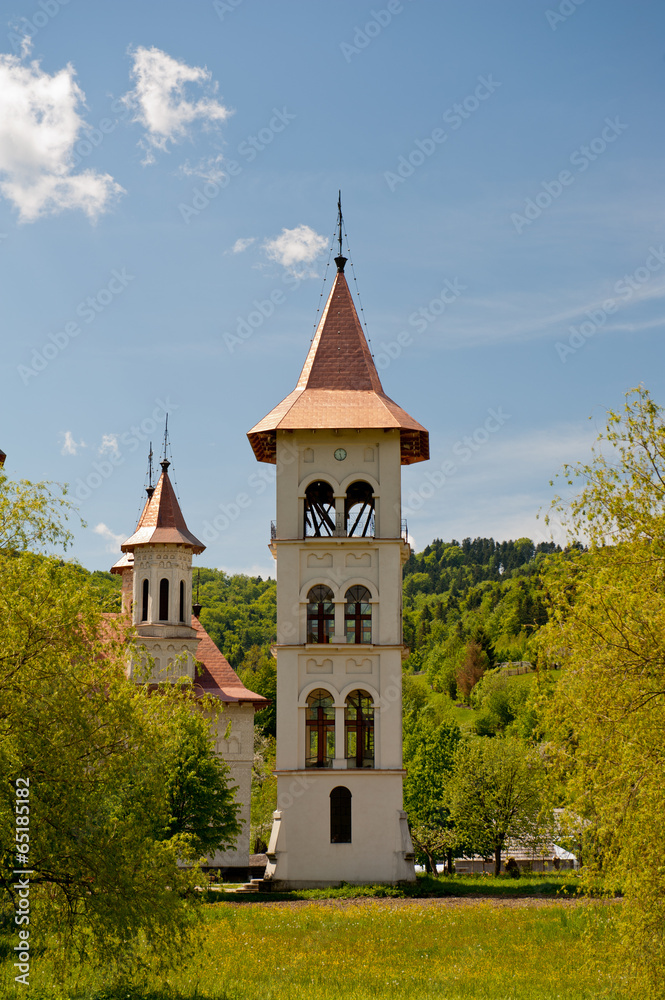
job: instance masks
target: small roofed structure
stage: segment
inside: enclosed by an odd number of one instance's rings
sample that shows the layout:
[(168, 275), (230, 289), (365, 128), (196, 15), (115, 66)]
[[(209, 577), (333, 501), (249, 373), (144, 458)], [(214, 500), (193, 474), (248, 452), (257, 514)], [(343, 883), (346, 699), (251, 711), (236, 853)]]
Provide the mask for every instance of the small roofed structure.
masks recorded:
[(330, 429), (400, 429), (401, 465), (423, 461), (429, 459), (429, 438), (427, 430), (385, 394), (358, 317), (344, 273), (345, 258), (341, 255), (335, 258), (338, 268), (332, 289), (295, 389), (248, 432), (248, 437), (258, 461), (276, 464), (276, 431)]

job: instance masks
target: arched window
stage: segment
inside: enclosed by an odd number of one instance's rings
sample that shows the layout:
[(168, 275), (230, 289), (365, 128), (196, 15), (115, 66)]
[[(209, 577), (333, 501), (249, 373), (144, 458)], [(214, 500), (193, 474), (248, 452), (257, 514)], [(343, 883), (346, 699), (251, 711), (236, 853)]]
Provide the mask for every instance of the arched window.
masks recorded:
[(349, 789), (343, 786), (336, 786), (330, 793), (330, 843), (352, 843), (351, 805), (352, 796)]
[(335, 506), (333, 490), (331, 485), (324, 481), (317, 481), (310, 484), (306, 490), (304, 512), (304, 531), (305, 537), (318, 537), (331, 536), (335, 534), (336, 524)]
[(345, 500), (345, 523), (347, 536), (366, 537), (374, 535), (374, 511), (375, 503), (372, 487), (365, 481), (355, 481), (348, 487)]
[(163, 577), (160, 582), (159, 599), (159, 621), (167, 621), (169, 618), (169, 580)]
[(312, 588), (308, 594), (307, 617), (307, 643), (329, 643), (334, 630), (334, 613), (333, 594), (329, 587), (319, 585)]
[(144, 579), (142, 585), (142, 606), (141, 621), (148, 621), (149, 582), (148, 579)]
[(325, 689), (317, 689), (308, 696), (306, 714), (306, 767), (318, 768), (332, 767), (335, 751), (335, 713), (332, 696)]
[(185, 622), (185, 585), (184, 581), (180, 581), (179, 590), (179, 612), (180, 610), (179, 618), (180, 622)]
[(373, 699), (367, 692), (360, 690), (355, 690), (348, 695), (345, 705), (345, 755), (348, 768), (374, 768), (374, 716)]
[(371, 630), (371, 606), (370, 602), (371, 596), (370, 592), (366, 587), (356, 586), (349, 589), (346, 594), (345, 625), (346, 639), (347, 643), (371, 643), (372, 639)]

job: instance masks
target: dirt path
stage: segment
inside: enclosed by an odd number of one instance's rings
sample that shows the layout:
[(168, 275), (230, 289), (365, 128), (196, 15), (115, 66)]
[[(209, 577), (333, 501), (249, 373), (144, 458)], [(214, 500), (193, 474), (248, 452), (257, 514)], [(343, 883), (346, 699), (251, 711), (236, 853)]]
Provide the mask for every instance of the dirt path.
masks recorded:
[[(243, 905), (267, 906), (294, 909), (310, 906), (327, 907), (334, 909), (343, 909), (352, 905), (393, 909), (420, 907), (421, 908), (445, 908), (466, 907), (482, 903), (501, 908), (530, 908), (548, 906), (573, 906), (586, 905), (589, 900), (578, 897), (520, 897), (512, 898), (477, 895), (478, 896), (422, 898), (380, 898), (370, 897), (312, 900), (270, 900), (269, 896), (262, 902), (244, 900), (239, 896), (236, 902)], [(237, 905), (234, 899), (225, 905)]]

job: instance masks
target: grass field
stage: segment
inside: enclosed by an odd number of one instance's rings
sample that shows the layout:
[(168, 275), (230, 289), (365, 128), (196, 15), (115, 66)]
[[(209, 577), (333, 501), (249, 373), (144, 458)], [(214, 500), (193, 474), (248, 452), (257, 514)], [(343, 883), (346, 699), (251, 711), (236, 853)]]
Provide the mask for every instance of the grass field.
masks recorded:
[(63, 989), (53, 988), (48, 953), (33, 961), (30, 987), (14, 991), (10, 957), (0, 969), (1, 997), (59, 1000), (286, 1000), (305, 997), (309, 1000), (384, 1000), (427, 1000), (431, 998), (493, 1000), (622, 1000), (619, 978), (609, 958), (613, 950), (612, 914), (620, 904), (585, 903), (574, 899), (511, 898), (505, 896), (481, 900), (465, 897), (417, 899), (335, 899), (308, 901), (221, 902), (204, 906), (201, 943), (195, 955), (172, 972), (154, 968), (142, 983), (107, 989), (103, 976), (83, 969), (75, 971)]

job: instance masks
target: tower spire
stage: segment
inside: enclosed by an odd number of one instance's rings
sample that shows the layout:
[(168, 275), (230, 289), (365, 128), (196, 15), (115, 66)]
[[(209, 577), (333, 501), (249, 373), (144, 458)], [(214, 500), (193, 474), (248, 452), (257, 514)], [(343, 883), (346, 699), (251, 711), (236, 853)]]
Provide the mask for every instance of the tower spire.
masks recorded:
[(145, 489), (149, 499), (153, 496), (155, 488), (153, 484), (153, 453), (152, 442), (150, 442), (150, 448), (148, 458), (148, 485)]
[(338, 234), (339, 252), (338, 256), (334, 258), (337, 265), (338, 272), (343, 272), (347, 258), (343, 256), (342, 242), (343, 238), (343, 220), (341, 202), (341, 189), (338, 192)]
[(170, 464), (168, 460), (167, 454), (168, 440), (168, 412), (165, 418), (165, 426), (163, 448), (163, 458), (160, 463), (163, 470), (165, 471), (169, 468)]

